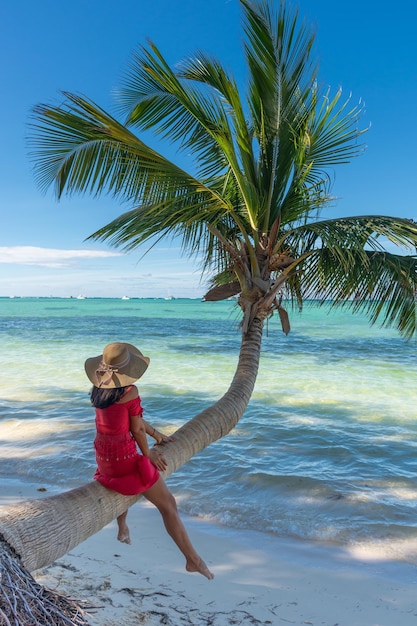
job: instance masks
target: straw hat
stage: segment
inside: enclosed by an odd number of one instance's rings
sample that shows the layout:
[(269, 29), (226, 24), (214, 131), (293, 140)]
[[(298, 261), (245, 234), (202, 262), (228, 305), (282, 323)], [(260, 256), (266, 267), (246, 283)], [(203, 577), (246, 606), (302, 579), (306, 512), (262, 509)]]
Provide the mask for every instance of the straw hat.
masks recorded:
[(142, 354), (137, 348), (132, 345), (127, 343), (116, 342), (107, 345), (103, 350), (103, 354), (98, 356), (87, 359), (85, 363), (85, 370), (87, 375), (90, 380), (96, 387), (108, 389), (128, 386), (140, 378), (144, 373), (149, 365), (150, 359)]

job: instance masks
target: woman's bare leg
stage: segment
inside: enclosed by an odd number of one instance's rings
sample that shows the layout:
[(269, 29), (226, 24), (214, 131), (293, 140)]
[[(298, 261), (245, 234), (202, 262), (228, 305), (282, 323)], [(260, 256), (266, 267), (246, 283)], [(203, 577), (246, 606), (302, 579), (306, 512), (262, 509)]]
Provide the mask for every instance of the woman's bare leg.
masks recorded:
[(178, 513), (175, 499), (168, 489), (163, 479), (159, 478), (155, 484), (142, 495), (157, 507), (162, 516), (165, 527), (167, 531), (185, 557), (186, 561), (186, 570), (190, 572), (198, 572), (210, 579), (215, 578), (201, 557), (197, 553), (192, 545), (186, 530), (180, 518)]
[(117, 517), (118, 528), (118, 532), (117, 539), (122, 542), (127, 544), (131, 544), (129, 529), (126, 522), (126, 519), (128, 511), (126, 510), (125, 512)]

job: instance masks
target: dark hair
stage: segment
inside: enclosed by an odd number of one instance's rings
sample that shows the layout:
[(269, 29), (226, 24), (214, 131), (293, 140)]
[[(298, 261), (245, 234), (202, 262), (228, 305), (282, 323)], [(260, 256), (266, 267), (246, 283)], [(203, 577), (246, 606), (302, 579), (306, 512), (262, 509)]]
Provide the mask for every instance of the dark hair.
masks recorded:
[(93, 386), (90, 392), (90, 398), (92, 405), (96, 408), (102, 409), (106, 408), (110, 406), (119, 400), (125, 393), (129, 386), (125, 387), (113, 388), (108, 389), (100, 388)]

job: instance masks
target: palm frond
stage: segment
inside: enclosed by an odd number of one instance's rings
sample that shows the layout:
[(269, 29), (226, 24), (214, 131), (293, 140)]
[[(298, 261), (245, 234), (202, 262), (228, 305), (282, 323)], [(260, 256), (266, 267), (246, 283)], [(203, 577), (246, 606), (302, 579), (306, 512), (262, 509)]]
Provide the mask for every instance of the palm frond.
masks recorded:
[(58, 196), (65, 191), (70, 194), (76, 192), (97, 194), (109, 191), (127, 201), (136, 200), (145, 194), (152, 193), (152, 183), (156, 187), (202, 190), (205, 185), (146, 145), (142, 141), (91, 101), (71, 93), (65, 93), (67, 100), (65, 106), (38, 105), (33, 110), (30, 145), (32, 149), (31, 155), (35, 162), (35, 174), (41, 188), (46, 188), (55, 182)]
[(180, 142), (180, 147), (195, 155), (198, 162), (203, 163), (203, 169), (209, 167), (211, 175), (218, 174), (228, 166), (225, 152), (219, 145), (223, 142), (232, 141), (227, 116), (222, 103), (214, 92), (202, 94), (187, 81), (182, 81), (179, 75), (170, 68), (155, 45), (149, 42), (149, 48), (141, 47), (134, 55), (121, 87), (117, 92), (120, 110), (127, 115), (126, 124), (145, 130), (152, 129), (155, 133), (172, 142)]
[[(257, 197), (250, 175), (250, 168), (253, 167), (250, 143), (235, 81), (219, 66), (202, 53), (199, 58), (184, 63), (181, 72), (173, 72), (155, 45), (151, 43), (149, 49), (141, 48), (140, 53), (136, 54), (124, 87), (120, 91), (120, 100), (128, 114), (127, 124), (153, 130), (172, 141), (181, 140), (181, 147), (194, 154), (204, 176), (217, 177), (227, 170), (231, 171), (242, 196), (252, 227), (256, 230), (256, 218), (253, 208), (258, 206)], [(197, 81), (216, 88), (204, 94), (192, 84)], [(228, 98), (234, 102), (236, 110), (228, 105)], [(227, 97), (220, 97), (219, 88), (223, 89)]]
[(311, 94), (312, 101), (304, 130), (308, 135), (308, 156), (310, 161), (314, 163), (315, 169), (346, 163), (363, 152), (364, 146), (357, 143), (357, 139), (368, 130), (367, 128), (359, 130), (358, 123), (364, 112), (364, 107), (362, 103), (352, 106), (350, 97), (345, 101), (340, 103), (342, 92), (341, 88), (330, 100), (330, 89), (321, 98), (321, 105), (319, 101), (320, 95), (316, 85), (314, 85)]
[(316, 73), (316, 65), (312, 59), (311, 53), (314, 36), (308, 27), (299, 24), (297, 12), (291, 13), (282, 2), (277, 13), (272, 9), (272, 4), (263, 0), (257, 3), (241, 0), (244, 11), (245, 52), (250, 73), (249, 98), (254, 126), (258, 136), (262, 138), (261, 143), (274, 142), (281, 123), (288, 116), (295, 94), (308, 93)]
[(277, 253), (282, 247), (288, 247), (292, 256), (303, 254), (307, 251), (325, 247), (331, 250), (334, 256), (339, 258), (341, 263), (349, 250), (364, 250), (367, 245), (371, 250), (384, 251), (384, 238), (395, 245), (412, 250), (417, 248), (417, 224), (411, 220), (387, 216), (369, 215), (364, 215), (305, 223), (283, 232), (281, 237), (276, 244)]
[(298, 268), (301, 274), (287, 282), (286, 289), (295, 296), (294, 285), (300, 283), (302, 299), (317, 298), (323, 302), (331, 301), (336, 305), (350, 306), (355, 310), (364, 308), (373, 323), (382, 318), (382, 325), (394, 325), (405, 336), (410, 337), (417, 331), (417, 317), (415, 299), (417, 291), (417, 256), (396, 255), (385, 251), (384, 240), (388, 241), (402, 249), (417, 250), (417, 224), (410, 220), (385, 216), (359, 216), (304, 224), (288, 232), (281, 241), (293, 256), (306, 254)]
[(212, 287), (203, 297), (203, 301), (219, 301), (232, 298), (241, 292), (241, 287), (239, 281), (232, 281), (232, 282), (225, 284)]
[[(35, 108), (33, 115), (32, 134), (33, 156), (36, 160), (35, 172), (38, 176), (39, 185), (45, 189), (55, 182), (58, 198), (64, 193), (71, 194), (76, 192), (97, 194), (110, 193), (122, 200), (137, 206), (134, 210), (126, 213), (91, 235), (91, 239), (106, 240), (113, 245), (131, 250), (158, 234), (166, 235), (181, 234), (184, 238), (184, 249), (190, 248), (192, 253), (198, 253), (205, 243), (201, 233), (211, 224), (219, 228), (231, 210), (226, 200), (227, 194), (220, 195), (215, 186), (208, 187), (149, 147), (122, 125), (89, 100), (67, 93), (67, 103), (65, 107), (41, 105)], [(216, 187), (222, 187), (219, 179)]]
[(296, 147), (293, 140), (292, 127), (301, 110), (298, 101), (303, 99), (304, 92), (309, 90), (315, 75), (315, 71), (310, 54), (314, 37), (304, 26), (298, 27), (297, 14), (290, 15), (282, 3), (278, 13), (273, 10), (270, 3), (264, 1), (256, 3), (242, 0), (244, 11), (245, 49), (250, 76), (248, 102), (255, 136), (259, 143), (258, 185), (259, 191), (259, 214), (258, 221), (263, 230), (268, 230), (279, 214), (280, 207), (293, 174), (296, 155)]
[(239, 153), (241, 168), (245, 173), (246, 177), (253, 185), (255, 180), (255, 162), (252, 143), (252, 135), (248, 127), (246, 118), (239, 92), (235, 79), (221, 64), (216, 58), (200, 51), (195, 56), (182, 62), (179, 75), (187, 80), (194, 81), (210, 86), (216, 93), (220, 94), (223, 100), (228, 105), (225, 109), (230, 125), (233, 130), (233, 139), (235, 143), (235, 151)]
[(339, 263), (339, 258), (335, 257), (332, 250), (325, 248), (314, 252), (303, 264), (303, 298), (318, 298), (322, 303), (330, 301), (333, 306), (347, 306), (355, 310), (365, 310), (372, 324), (380, 320), (383, 326), (395, 326), (405, 337), (412, 337), (417, 331), (417, 308), (415, 299), (417, 287), (417, 257), (396, 255), (385, 252), (361, 251), (347, 251), (344, 263)]
[(244, 6), (246, 39), (245, 46), (250, 75), (249, 101), (255, 135), (259, 141), (259, 188), (263, 190), (263, 196), (260, 192), (260, 215), (263, 230), (267, 231), (279, 216), (285, 222), (291, 221), (296, 211), (303, 213), (308, 205), (310, 211), (318, 211), (329, 202), (331, 183), (329, 168), (357, 156), (364, 148), (358, 144), (358, 137), (365, 131), (358, 128), (358, 122), (364, 110), (360, 104), (349, 109), (350, 98), (342, 104), (340, 91), (331, 100), (328, 92), (321, 95), (316, 83), (317, 67), (313, 60), (312, 51), (315, 36), (305, 24), (299, 24), (297, 12), (291, 12), (282, 2), (276, 14), (267, 0), (255, 3), (242, 0)]

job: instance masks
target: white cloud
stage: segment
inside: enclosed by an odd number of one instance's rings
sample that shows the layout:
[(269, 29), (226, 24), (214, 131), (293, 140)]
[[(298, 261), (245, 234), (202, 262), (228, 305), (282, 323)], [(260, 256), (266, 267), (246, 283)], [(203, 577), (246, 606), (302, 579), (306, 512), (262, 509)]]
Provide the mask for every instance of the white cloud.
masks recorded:
[(0, 296), (33, 297), (66, 297), (84, 294), (89, 298), (98, 297), (121, 297), (125, 295), (132, 297), (201, 297), (205, 289), (200, 283), (200, 272), (189, 259), (182, 258), (176, 248), (153, 248), (146, 257), (116, 251), (83, 249), (77, 250), (69, 250), (28, 246), (0, 246), (0, 286)]
[(61, 268), (69, 265), (71, 261), (78, 260), (103, 258), (123, 256), (122, 253), (106, 251), (90, 250), (70, 250), (47, 248), (28, 246), (13, 246), (9, 247), (0, 247), (0, 263), (20, 265), (34, 265), (53, 268)]

